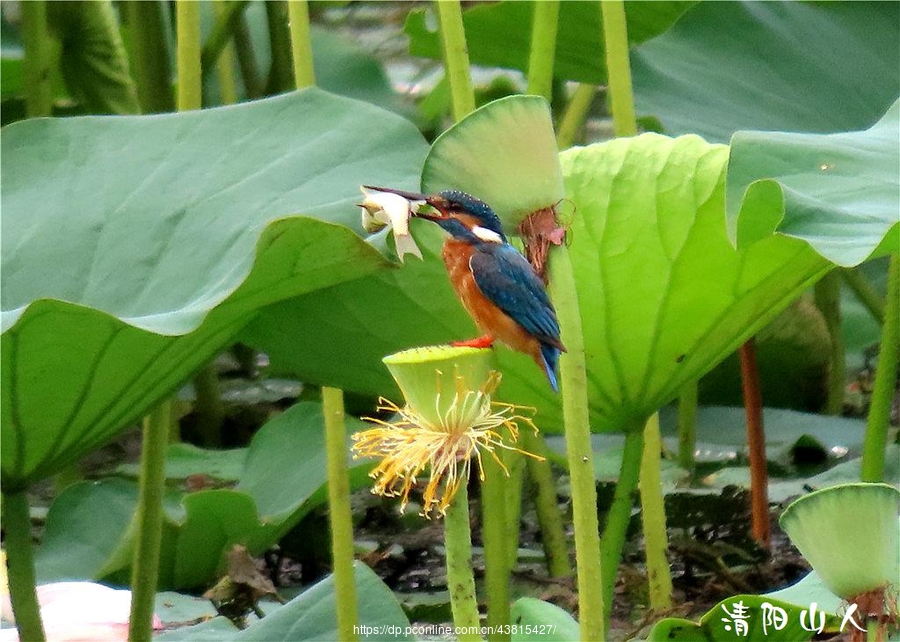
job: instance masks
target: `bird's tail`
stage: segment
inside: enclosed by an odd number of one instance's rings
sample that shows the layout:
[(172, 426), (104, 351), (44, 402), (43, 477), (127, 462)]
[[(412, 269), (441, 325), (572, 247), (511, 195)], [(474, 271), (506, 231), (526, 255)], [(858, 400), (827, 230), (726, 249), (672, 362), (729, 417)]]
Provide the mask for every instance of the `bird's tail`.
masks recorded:
[(540, 347), (540, 353), (543, 363), (541, 364), (546, 374), (552, 389), (558, 394), (559, 388), (556, 373), (557, 364), (560, 352), (558, 348), (552, 345), (542, 343)]

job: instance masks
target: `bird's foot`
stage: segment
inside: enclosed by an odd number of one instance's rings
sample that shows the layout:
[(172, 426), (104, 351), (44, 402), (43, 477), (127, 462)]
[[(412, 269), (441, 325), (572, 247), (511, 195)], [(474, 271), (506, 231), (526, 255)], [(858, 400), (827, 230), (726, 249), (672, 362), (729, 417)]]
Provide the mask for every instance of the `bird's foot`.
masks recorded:
[(491, 348), (493, 346), (494, 338), (490, 335), (485, 335), (477, 338), (464, 341), (459, 341), (451, 342), (451, 345), (455, 347)]

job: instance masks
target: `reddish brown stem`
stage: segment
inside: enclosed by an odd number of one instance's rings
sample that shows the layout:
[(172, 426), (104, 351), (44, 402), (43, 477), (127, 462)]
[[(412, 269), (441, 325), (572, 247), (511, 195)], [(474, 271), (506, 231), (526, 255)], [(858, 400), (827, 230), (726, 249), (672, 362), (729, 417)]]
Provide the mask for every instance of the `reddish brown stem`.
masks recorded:
[(770, 523), (768, 507), (767, 477), (764, 428), (763, 422), (762, 403), (754, 339), (750, 338), (739, 350), (741, 368), (742, 388), (746, 415), (751, 483), (751, 507), (752, 535), (761, 547), (768, 549), (770, 541)]

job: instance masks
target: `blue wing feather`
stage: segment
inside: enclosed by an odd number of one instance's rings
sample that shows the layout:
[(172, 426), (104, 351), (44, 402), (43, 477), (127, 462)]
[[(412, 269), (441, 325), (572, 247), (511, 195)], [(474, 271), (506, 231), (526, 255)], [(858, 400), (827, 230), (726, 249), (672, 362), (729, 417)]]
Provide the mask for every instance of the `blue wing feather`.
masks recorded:
[(469, 263), (476, 283), (484, 295), (510, 317), (541, 342), (560, 347), (560, 332), (557, 319), (543, 283), (530, 264), (515, 248), (508, 244), (485, 243), (475, 249)]

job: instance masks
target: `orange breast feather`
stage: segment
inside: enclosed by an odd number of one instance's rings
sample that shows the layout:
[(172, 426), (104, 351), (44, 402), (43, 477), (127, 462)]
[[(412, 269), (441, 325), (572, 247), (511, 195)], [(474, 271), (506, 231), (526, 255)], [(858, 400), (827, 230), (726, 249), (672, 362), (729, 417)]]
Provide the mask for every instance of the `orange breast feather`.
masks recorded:
[(541, 366), (540, 343), (484, 295), (476, 283), (469, 264), (469, 260), (473, 252), (472, 245), (451, 239), (445, 242), (442, 253), (449, 277), (458, 297), (481, 331), (501, 341), (513, 349), (531, 355)]

